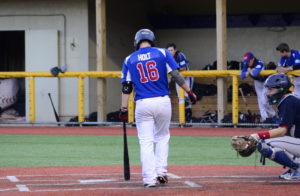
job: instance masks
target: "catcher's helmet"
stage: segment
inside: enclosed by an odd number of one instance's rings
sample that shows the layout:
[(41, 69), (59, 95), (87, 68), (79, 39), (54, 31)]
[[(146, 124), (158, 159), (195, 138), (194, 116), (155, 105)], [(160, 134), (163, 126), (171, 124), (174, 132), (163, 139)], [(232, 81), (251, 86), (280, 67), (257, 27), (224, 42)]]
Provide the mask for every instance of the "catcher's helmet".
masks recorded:
[(284, 95), (289, 92), (289, 88), (293, 85), (292, 84), (289, 77), (285, 74), (279, 73), (278, 74), (274, 74), (268, 77), (264, 84), (265, 87), (268, 88), (274, 88), (278, 89), (278, 92), (270, 96), (267, 96), (269, 104), (274, 104), (278, 103), (279, 99)]
[(150, 42), (151, 46), (154, 46), (155, 39), (155, 35), (154, 34), (151, 30), (147, 29), (140, 29), (135, 35), (134, 43), (134, 47), (137, 49), (139, 49), (139, 45), (142, 41), (146, 40)]

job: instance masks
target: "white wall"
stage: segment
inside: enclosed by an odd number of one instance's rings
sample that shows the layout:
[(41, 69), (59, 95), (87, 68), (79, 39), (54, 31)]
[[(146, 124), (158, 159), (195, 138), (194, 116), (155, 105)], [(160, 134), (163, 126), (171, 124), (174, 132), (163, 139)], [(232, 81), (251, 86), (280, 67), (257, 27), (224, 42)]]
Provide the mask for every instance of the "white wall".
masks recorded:
[[(275, 49), (280, 42), (287, 42), (291, 48), (300, 49), (300, 27), (288, 27), (284, 32), (273, 32), (265, 28), (228, 28), (228, 60), (233, 60), (242, 61), (243, 54), (248, 51), (252, 51), (255, 55), (266, 63), (272, 61), (278, 64), (279, 56)], [(159, 40), (159, 44), (161, 47), (165, 47), (167, 43), (172, 42), (176, 43), (179, 50), (185, 53), (189, 61), (190, 60), (192, 69), (200, 69), (216, 60), (216, 34), (215, 29), (169, 29), (167, 30), (157, 30), (156, 33)]]
[[(121, 71), (123, 60), (124, 62), (125, 57), (134, 51), (133, 43), (134, 41), (134, 36), (137, 30), (141, 28), (151, 28), (149, 25), (146, 11), (148, 2), (144, 1), (129, 0), (121, 5), (119, 0), (107, 0), (106, 2), (107, 44), (107, 65), (106, 70), (113, 71)], [(119, 78), (107, 79), (107, 113), (119, 110), (121, 98), (121, 86)], [(90, 70), (96, 70), (96, 43), (95, 26), (94, 28), (95, 23), (94, 2), (90, 0), (89, 7), (89, 37), (90, 49), (89, 47), (90, 55), (89, 53)], [(91, 87), (90, 97), (91, 103), (90, 107), (92, 111), (96, 111), (96, 89), (96, 80), (92, 79), (90, 83)]]
[[(88, 62), (88, 13), (87, 0), (25, 0), (2, 0), (0, 3), (0, 30), (17, 30), (40, 29), (55, 29), (59, 31), (59, 65), (67, 64), (68, 71), (89, 71)], [(63, 79), (60, 79), (60, 98), (59, 111), (60, 115), (65, 116), (67, 121), (72, 116), (77, 115), (78, 111), (77, 105), (78, 105), (77, 96), (78, 98), (77, 87), (78, 84), (77, 79), (71, 78), (67, 78)], [(89, 103), (89, 85), (86, 80), (85, 97), (85, 113), (88, 114), (90, 109), (88, 107)], [(63, 37), (66, 30), (66, 41)], [(72, 42), (75, 47), (71, 47)], [(66, 46), (66, 54), (64, 49)], [(63, 19), (65, 15), (66, 20)], [(65, 55), (68, 57), (65, 59)]]

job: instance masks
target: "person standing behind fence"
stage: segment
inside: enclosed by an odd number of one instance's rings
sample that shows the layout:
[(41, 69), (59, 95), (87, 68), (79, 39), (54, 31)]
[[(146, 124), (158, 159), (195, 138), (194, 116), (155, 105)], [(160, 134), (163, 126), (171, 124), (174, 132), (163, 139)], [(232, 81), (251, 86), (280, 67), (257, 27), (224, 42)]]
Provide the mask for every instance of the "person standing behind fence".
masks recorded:
[(240, 78), (243, 79), (249, 77), (253, 78), (254, 82), (255, 89), (257, 96), (258, 103), (261, 117), (261, 121), (265, 123), (273, 123), (272, 118), (276, 116), (276, 113), (272, 107), (272, 106), (267, 103), (267, 100), (265, 94), (264, 82), (267, 78), (264, 76), (260, 76), (259, 73), (264, 69), (264, 65), (262, 61), (256, 58), (251, 52), (248, 52), (244, 54), (244, 64), (241, 73)]
[[(177, 48), (176, 44), (172, 43), (169, 43), (166, 48), (168, 49), (168, 50), (172, 55), (177, 63), (179, 67), (178, 71), (183, 71), (190, 70), (188, 64), (188, 62), (184, 53), (180, 52)], [(187, 93), (185, 91), (185, 118), (186, 122), (191, 122), (192, 116), (192, 106), (191, 102)], [(192, 90), (194, 78), (192, 77), (185, 77), (185, 80), (186, 82)], [(179, 98), (179, 90), (180, 88), (178, 84), (176, 84), (176, 89), (177, 95)]]
[[(197, 102), (197, 97), (192, 91), (178, 71), (178, 66), (174, 59), (166, 49), (154, 47), (155, 41), (154, 33), (148, 29), (141, 29), (135, 34), (134, 44), (136, 51), (129, 55), (124, 61), (122, 69), (122, 75), (121, 79), (122, 85), (122, 96), (120, 114), (120, 119), (125, 122), (128, 116), (127, 107), (130, 94), (134, 87), (134, 99), (136, 103), (135, 117), (140, 147), (140, 155), (142, 166), (142, 170), (143, 182), (145, 187), (154, 187), (158, 184), (164, 184), (168, 182), (167, 175), (167, 162), (169, 147), (169, 142), (170, 134), (169, 129), (172, 110), (169, 95), (169, 90), (167, 74), (170, 74), (175, 82), (179, 84), (188, 94), (193, 103)], [(155, 145), (155, 153), (154, 150), (154, 143)]]
[[(295, 50), (289, 48), (288, 44), (284, 43), (280, 43), (276, 48), (276, 49), (279, 53), (281, 57), (279, 64), (278, 62), (277, 72), (280, 73), (285, 73), (285, 74), (291, 71), (300, 69), (300, 55), (299, 51)], [(300, 97), (300, 77), (296, 76), (294, 78), (294, 95), (298, 97)]]

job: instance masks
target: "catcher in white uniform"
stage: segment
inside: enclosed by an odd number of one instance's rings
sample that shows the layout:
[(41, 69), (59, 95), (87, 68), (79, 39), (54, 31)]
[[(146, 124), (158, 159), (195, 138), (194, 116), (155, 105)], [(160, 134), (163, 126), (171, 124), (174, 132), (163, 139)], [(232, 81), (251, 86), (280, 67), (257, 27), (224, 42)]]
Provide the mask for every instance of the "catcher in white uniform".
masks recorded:
[[(178, 72), (178, 66), (171, 54), (166, 49), (154, 47), (155, 37), (152, 31), (145, 29), (141, 29), (136, 33), (134, 43), (136, 50), (125, 59), (122, 70), (122, 99), (120, 113), (120, 120), (127, 121), (127, 108), (129, 96), (134, 88), (136, 106), (135, 115), (136, 122), (140, 147), (140, 154), (142, 169), (143, 183), (145, 187), (154, 187), (158, 184), (164, 184), (168, 182), (167, 175), (167, 161), (169, 149), (169, 139), (170, 137), (169, 128), (171, 117), (171, 104), (169, 96), (169, 92), (167, 74), (170, 73), (176, 83), (178, 83), (188, 94), (192, 102), (195, 103), (197, 98), (186, 83), (184, 79)], [(154, 144), (156, 144), (155, 149), (154, 153)]]

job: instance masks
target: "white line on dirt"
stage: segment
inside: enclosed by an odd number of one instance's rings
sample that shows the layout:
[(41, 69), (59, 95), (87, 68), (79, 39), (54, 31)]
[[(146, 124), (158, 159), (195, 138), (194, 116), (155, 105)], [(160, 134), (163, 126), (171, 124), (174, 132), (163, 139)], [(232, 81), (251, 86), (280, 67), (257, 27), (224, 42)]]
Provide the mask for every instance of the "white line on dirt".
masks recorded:
[(177, 179), (181, 179), (182, 177), (176, 175), (171, 173), (167, 173), (167, 176), (171, 178)]
[(19, 191), (23, 192), (27, 192), (30, 191), (28, 187), (25, 185), (16, 185), (16, 187), (17, 187)]
[(19, 179), (15, 176), (6, 176), (7, 179), (11, 182), (19, 182)]
[(6, 188), (4, 189), (0, 189), (0, 193), (2, 191), (9, 191), (20, 190), (17, 188)]
[[(61, 176), (95, 176), (93, 175), (100, 176), (104, 176), (108, 175), (110, 176), (114, 175), (118, 176), (122, 176), (124, 174), (118, 173), (108, 173), (106, 174), (50, 174), (46, 175), (48, 174), (42, 175), (13, 175), (15, 176), (30, 177), (43, 177), (47, 176), (45, 177)], [(141, 173), (130, 173), (133, 175), (141, 175)]]
[(192, 181), (184, 181), (184, 185), (185, 184), (193, 188), (198, 188), (202, 187), (202, 186)]
[[(199, 188), (203, 186), (201, 185), (200, 185), (192, 181), (184, 181), (183, 183), (189, 186), (190, 187), (195, 188)], [(180, 176), (170, 173), (166, 174), (168, 175), (168, 177), (176, 179), (180, 179), (184, 177)]]
[[(83, 191), (92, 190), (143, 190), (148, 189), (149, 191), (149, 188), (146, 188), (142, 186), (138, 187), (109, 187), (91, 188), (73, 188), (67, 189), (69, 188), (59, 189), (53, 189), (35, 190), (30, 192), (45, 192), (66, 191), (80, 191), (85, 190)], [(168, 187), (170, 186), (166, 187), (159, 187), (151, 189), (152, 190), (156, 190), (168, 188), (166, 189), (189, 189), (192, 187), (186, 186), (172, 186)]]
[(249, 175), (245, 176), (181, 176), (181, 178), (272, 178), (276, 177), (276, 175), (270, 176), (254, 176)]
[(107, 182), (112, 182), (117, 180), (113, 179), (90, 179), (88, 180), (79, 180), (80, 183), (87, 184), (92, 183)]

